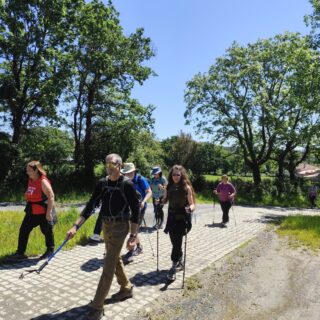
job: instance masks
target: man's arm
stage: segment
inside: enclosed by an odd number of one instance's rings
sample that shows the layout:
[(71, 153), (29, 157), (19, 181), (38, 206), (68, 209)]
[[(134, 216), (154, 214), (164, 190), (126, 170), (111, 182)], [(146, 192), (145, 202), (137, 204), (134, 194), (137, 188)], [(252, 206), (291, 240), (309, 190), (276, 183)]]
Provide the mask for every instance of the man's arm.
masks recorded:
[(80, 214), (80, 215), (74, 223), (71, 229), (70, 228), (67, 232), (66, 238), (70, 239), (74, 237), (75, 234), (82, 224), (92, 215), (95, 210), (96, 205), (100, 200), (101, 199), (102, 187), (103, 184), (101, 180), (100, 180), (98, 184), (96, 186), (90, 198), (85, 207)]

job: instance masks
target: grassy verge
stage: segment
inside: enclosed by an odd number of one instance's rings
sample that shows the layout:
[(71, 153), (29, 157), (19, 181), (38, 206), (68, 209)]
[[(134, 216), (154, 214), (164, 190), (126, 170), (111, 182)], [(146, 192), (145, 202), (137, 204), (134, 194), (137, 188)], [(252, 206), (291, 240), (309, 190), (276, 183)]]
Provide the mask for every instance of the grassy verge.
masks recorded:
[(320, 216), (307, 216), (297, 215), (295, 216), (291, 216), (284, 218), (284, 219), (277, 230), (277, 233), (281, 236), (288, 236), (290, 239), (292, 244), (304, 245), (310, 248), (315, 250), (320, 249)]
[[(19, 229), (24, 216), (24, 211), (1, 211), (0, 214), (0, 259), (15, 252), (17, 248)], [(58, 212), (58, 222), (54, 228), (55, 244), (57, 248), (62, 243), (65, 238), (67, 230), (69, 230), (76, 219), (79, 215), (79, 211), (75, 209), (71, 209), (62, 212)], [(39, 227), (33, 229), (30, 235), (26, 254), (29, 256), (35, 256), (43, 253), (46, 249), (44, 236), (41, 232)], [(84, 245), (88, 243), (88, 238), (92, 233), (96, 219), (92, 216), (79, 230), (75, 237), (69, 241), (65, 246), (64, 249), (69, 249), (79, 244)]]

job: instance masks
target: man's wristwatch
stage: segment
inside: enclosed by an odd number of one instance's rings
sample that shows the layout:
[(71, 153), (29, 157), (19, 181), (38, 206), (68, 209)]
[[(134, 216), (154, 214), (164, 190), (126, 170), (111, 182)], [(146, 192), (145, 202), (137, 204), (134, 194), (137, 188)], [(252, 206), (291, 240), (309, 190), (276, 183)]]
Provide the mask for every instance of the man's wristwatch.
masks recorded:
[(76, 232), (78, 230), (80, 226), (78, 224), (74, 223), (73, 225), (76, 229)]
[(136, 234), (130, 234), (129, 238), (135, 239), (136, 238)]

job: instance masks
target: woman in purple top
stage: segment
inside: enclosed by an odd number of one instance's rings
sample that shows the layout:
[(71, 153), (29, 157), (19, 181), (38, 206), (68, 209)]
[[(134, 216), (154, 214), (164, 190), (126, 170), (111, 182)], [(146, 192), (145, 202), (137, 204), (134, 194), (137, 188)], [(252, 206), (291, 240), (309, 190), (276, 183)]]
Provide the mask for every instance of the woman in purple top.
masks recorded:
[(223, 211), (222, 222), (222, 226), (226, 226), (224, 225), (229, 222), (229, 211), (232, 205), (233, 200), (236, 193), (235, 187), (229, 182), (228, 181), (229, 179), (227, 175), (222, 175), (222, 181), (219, 183), (217, 188), (213, 190), (213, 193), (218, 195), (222, 211)]

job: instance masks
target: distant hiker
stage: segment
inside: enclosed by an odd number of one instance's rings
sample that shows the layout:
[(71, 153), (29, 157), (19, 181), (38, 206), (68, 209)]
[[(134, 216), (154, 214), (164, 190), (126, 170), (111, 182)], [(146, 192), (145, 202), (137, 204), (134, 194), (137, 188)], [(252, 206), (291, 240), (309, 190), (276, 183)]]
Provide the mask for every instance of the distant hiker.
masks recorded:
[(154, 227), (157, 228), (162, 228), (163, 226), (164, 215), (163, 208), (162, 200), (164, 196), (167, 184), (167, 180), (162, 174), (161, 168), (158, 166), (152, 168), (152, 172), (151, 173), (153, 176), (150, 181), (150, 185), (152, 192), (153, 202), (155, 217), (155, 222), (156, 220)]
[(120, 291), (111, 297), (113, 300), (120, 301), (133, 297), (133, 286), (126, 275), (120, 253), (130, 228), (130, 236), (127, 242), (127, 247), (132, 248), (136, 245), (136, 237), (138, 225), (139, 211), (139, 202), (138, 197), (132, 182), (120, 174), (120, 169), (122, 165), (122, 160), (120, 156), (116, 154), (110, 154), (106, 156), (106, 165), (107, 177), (100, 180), (94, 190), (89, 201), (71, 229), (67, 233), (67, 238), (72, 238), (75, 234), (82, 223), (89, 218), (95, 208), (97, 203), (101, 202), (100, 214), (103, 222), (102, 226), (106, 249), (106, 254), (104, 260), (103, 270), (100, 279), (93, 301), (89, 304), (90, 310), (86, 318), (88, 320), (94, 320), (101, 319), (104, 313), (104, 301), (109, 292), (114, 275), (116, 275), (117, 281), (120, 286)]
[(54, 202), (54, 194), (50, 182), (46, 176), (46, 173), (39, 161), (30, 161), (26, 167), (26, 172), (28, 176), (28, 182), (27, 189), (24, 195), (27, 202), (25, 209), (26, 214), (21, 225), (19, 233), (18, 248), (15, 254), (9, 257), (9, 260), (16, 261), (23, 260), (27, 258), (25, 254), (30, 233), (35, 227), (40, 226), (40, 230), (44, 234), (47, 250), (39, 259), (44, 259), (54, 252), (54, 246), (53, 225), (55, 217)]
[(313, 185), (309, 187), (308, 191), (308, 195), (311, 206), (311, 208), (315, 208), (316, 206), (317, 191), (318, 189), (316, 185)]
[(224, 228), (229, 221), (229, 211), (233, 203), (236, 192), (235, 188), (229, 181), (228, 182), (229, 178), (227, 175), (222, 175), (221, 180), (216, 189), (213, 190), (213, 193), (218, 195), (218, 196), (223, 213), (221, 225)]
[[(140, 209), (138, 225), (138, 230), (140, 226), (141, 226), (147, 206), (147, 202), (152, 196), (152, 192), (148, 182), (147, 182), (146, 178), (141, 175), (136, 173), (136, 169), (134, 163), (124, 163), (124, 166), (121, 172), (123, 174), (133, 182), (135, 188), (139, 198), (140, 204)], [(136, 242), (136, 248), (129, 250), (123, 258), (124, 263), (128, 263), (133, 261), (133, 257), (143, 253), (143, 249), (138, 235), (137, 233)]]
[(172, 262), (172, 266), (167, 276), (169, 281), (174, 281), (176, 277), (176, 272), (183, 269), (182, 255), (183, 257), (182, 246), (183, 236), (187, 234), (191, 229), (192, 226), (191, 221), (191, 214), (195, 208), (195, 194), (187, 173), (184, 167), (180, 165), (174, 165), (169, 172), (167, 190), (166, 194), (163, 200), (163, 204), (168, 202), (168, 214), (166, 226), (164, 232), (169, 234), (172, 245), (171, 258)]

